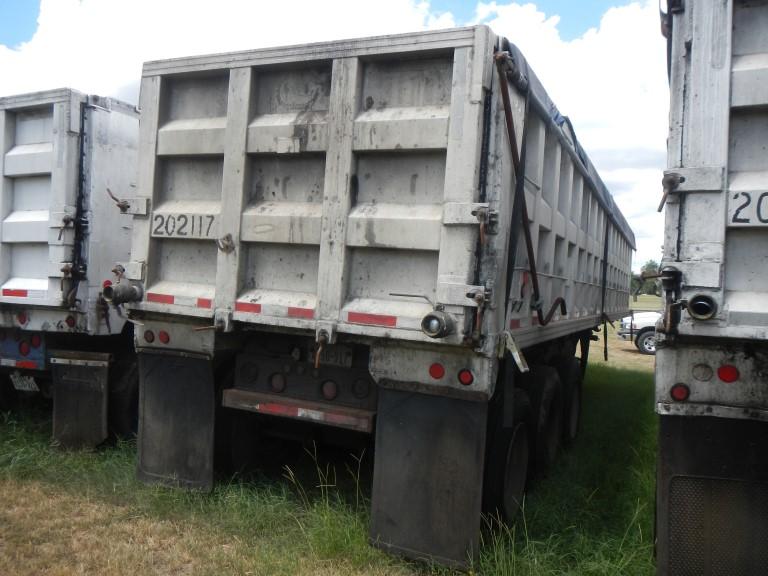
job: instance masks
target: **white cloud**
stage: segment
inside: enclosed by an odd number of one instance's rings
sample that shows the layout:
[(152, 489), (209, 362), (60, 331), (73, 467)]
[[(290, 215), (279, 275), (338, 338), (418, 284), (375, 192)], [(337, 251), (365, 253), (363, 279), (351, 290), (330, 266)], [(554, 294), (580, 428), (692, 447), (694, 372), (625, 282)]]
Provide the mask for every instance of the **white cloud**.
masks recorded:
[[(68, 85), (87, 92), (116, 96), (136, 102), (142, 62), (154, 59), (446, 27), (457, 25), (451, 13), (436, 13), (426, 0), (336, 0), (332, 1), (302, 0), (255, 1), (227, 0), (42, 0), (38, 28), (32, 39), (13, 49), (0, 45), (0, 94), (11, 94)], [(663, 222), (654, 210), (658, 202), (666, 136), (667, 100), (664, 42), (659, 33), (657, 0), (646, 0), (606, 11), (598, 26), (571, 41), (564, 41), (558, 32), (559, 16), (545, 14), (533, 4), (494, 2), (477, 4), (474, 21), (483, 21), (519, 45), (562, 113), (571, 116), (579, 137), (638, 236), (637, 269), (647, 258), (659, 259)]]

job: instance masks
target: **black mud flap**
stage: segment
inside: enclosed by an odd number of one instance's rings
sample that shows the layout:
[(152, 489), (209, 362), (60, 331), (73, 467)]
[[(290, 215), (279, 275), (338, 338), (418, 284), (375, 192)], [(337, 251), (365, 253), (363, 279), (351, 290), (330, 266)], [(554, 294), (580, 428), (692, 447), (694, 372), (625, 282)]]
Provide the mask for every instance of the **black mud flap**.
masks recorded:
[(372, 499), (370, 536), (372, 544), (388, 551), (416, 559), (423, 559), (457, 567), (467, 567), (478, 552), (481, 515), (482, 488), (487, 414), (487, 403), (470, 401), (385, 389), (379, 392)]
[(660, 416), (657, 468), (656, 554), (658, 576), (729, 576), (733, 575), (750, 576), (764, 575), (768, 566), (768, 423), (746, 420), (706, 417)]
[(203, 357), (141, 350), (138, 354), (140, 386), (139, 406), (138, 457), (137, 474), (140, 480), (147, 483), (160, 483), (210, 491), (213, 484), (214, 433), (215, 411), (215, 387), (211, 360)]
[(68, 449), (94, 448), (106, 440), (108, 436), (108, 428), (107, 424), (108, 378), (110, 355), (102, 353), (66, 351), (51, 351), (50, 361), (53, 381), (53, 437), (59, 446)]

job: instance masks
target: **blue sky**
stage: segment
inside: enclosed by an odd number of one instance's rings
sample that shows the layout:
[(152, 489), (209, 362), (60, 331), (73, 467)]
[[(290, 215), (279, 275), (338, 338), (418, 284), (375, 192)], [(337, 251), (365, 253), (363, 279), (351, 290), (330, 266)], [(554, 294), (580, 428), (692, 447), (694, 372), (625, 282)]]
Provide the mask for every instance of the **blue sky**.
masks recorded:
[(0, 43), (10, 47), (14, 47), (20, 43), (29, 40), (35, 32), (36, 26), (36, 22), (39, 11), (39, 0), (3, 0), (0, 3)]
[[(629, 4), (631, 0), (534, 0), (530, 2), (526, 0), (518, 0), (519, 4), (533, 3), (548, 16), (556, 14), (561, 17), (558, 27), (561, 37), (565, 40), (571, 40), (580, 36), (589, 29), (598, 26), (602, 15), (608, 8)], [(465, 0), (431, 0), (430, 5), (434, 12), (452, 12), (458, 23), (465, 24), (473, 18), (476, 2)], [(499, 4), (508, 2), (502, 0), (496, 0)]]
[[(597, 27), (603, 13), (610, 7), (628, 4), (630, 0), (536, 0), (534, 3), (549, 16), (557, 13), (561, 17), (558, 28), (563, 39), (570, 40), (580, 36), (590, 28)], [(12, 47), (31, 38), (36, 28), (36, 21), (39, 10), (39, 0), (1, 0), (0, 5), (0, 44)], [(465, 24), (473, 18), (476, 2), (464, 0), (432, 0), (430, 4), (434, 12), (451, 12), (458, 23)]]

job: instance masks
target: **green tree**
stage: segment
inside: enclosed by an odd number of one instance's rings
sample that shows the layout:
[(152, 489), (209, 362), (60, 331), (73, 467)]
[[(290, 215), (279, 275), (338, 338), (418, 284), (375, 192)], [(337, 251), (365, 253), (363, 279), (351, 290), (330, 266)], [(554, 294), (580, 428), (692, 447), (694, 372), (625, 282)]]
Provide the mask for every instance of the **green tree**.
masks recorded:
[(659, 267), (659, 263), (654, 260), (649, 260), (641, 267), (642, 286), (639, 292), (656, 296), (660, 295), (661, 290), (659, 278), (651, 276), (658, 276), (660, 270)]

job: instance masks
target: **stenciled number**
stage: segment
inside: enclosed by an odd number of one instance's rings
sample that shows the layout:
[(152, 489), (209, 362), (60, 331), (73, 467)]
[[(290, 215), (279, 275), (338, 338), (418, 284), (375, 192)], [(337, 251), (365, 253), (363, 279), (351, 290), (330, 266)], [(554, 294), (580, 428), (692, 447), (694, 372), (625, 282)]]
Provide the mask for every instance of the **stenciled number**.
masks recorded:
[(188, 217), (182, 213), (178, 218), (179, 227), (177, 231), (177, 235), (182, 236), (187, 236), (186, 229), (188, 222)]
[(160, 214), (156, 214), (153, 219), (155, 226), (153, 233), (155, 235), (162, 235), (162, 229), (164, 222), (164, 217)]
[(745, 192), (740, 192), (735, 194), (733, 199), (737, 201), (740, 195), (744, 196), (745, 200), (735, 211), (732, 218), (732, 223), (744, 223), (746, 224), (750, 222), (749, 218), (739, 217), (742, 210), (749, 206), (752, 200), (751, 196)]
[(763, 215), (763, 202), (768, 196), (768, 192), (763, 192), (759, 197), (756, 204), (756, 214), (759, 221), (764, 224), (768, 223), (768, 218)]
[[(154, 214), (153, 219), (153, 227), (152, 234), (156, 236), (188, 236), (209, 237), (215, 220), (215, 215), (187, 215), (183, 214), (173, 215)], [(186, 232), (189, 226), (191, 232)]]
[(167, 236), (171, 236), (174, 234), (176, 226), (176, 218), (172, 215), (167, 215), (164, 229)]

